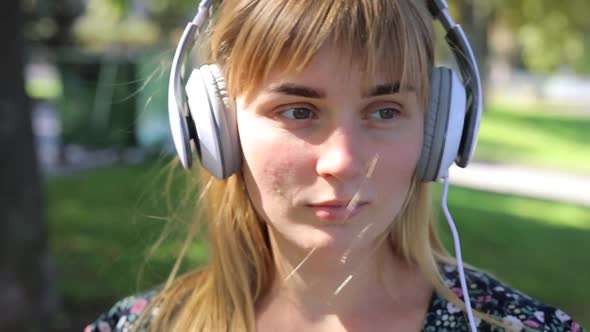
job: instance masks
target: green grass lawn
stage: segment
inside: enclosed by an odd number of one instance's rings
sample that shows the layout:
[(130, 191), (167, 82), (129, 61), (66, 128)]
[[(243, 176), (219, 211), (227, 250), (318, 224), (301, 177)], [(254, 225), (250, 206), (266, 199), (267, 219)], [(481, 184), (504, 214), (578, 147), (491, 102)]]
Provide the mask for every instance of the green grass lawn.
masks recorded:
[[(175, 237), (168, 241), (146, 262), (146, 252), (156, 240), (167, 220), (165, 197), (172, 196), (173, 206), (179, 196), (177, 192), (166, 194), (164, 188), (165, 175), (155, 162), (137, 166), (115, 167), (68, 177), (50, 179), (47, 184), (51, 245), (57, 261), (60, 291), (67, 300), (76, 303), (108, 301), (164, 281), (170, 269), (181, 238)], [(460, 232), (466, 261), (492, 273), (504, 281), (543, 301), (559, 306), (572, 314), (586, 326), (590, 325), (590, 208), (478, 191), (453, 187), (449, 197), (450, 207)], [(207, 253), (203, 245), (198, 243), (192, 247), (187, 265), (201, 264), (206, 261)], [(446, 223), (441, 222), (441, 230), (446, 243), (450, 243)], [(182, 181), (181, 177), (176, 177), (174, 181)]]
[[(464, 259), (469, 263), (491, 273), (508, 284), (544, 302), (557, 306), (576, 317), (586, 327), (590, 326), (590, 243), (590, 208), (567, 204), (485, 192), (452, 186), (449, 195), (449, 206), (461, 237)], [(453, 248), (449, 229), (441, 210), (439, 216), (441, 233), (448, 248)]]
[(497, 104), (491, 104), (485, 111), (481, 125), (479, 138), (475, 156), (477, 160), (500, 162), (506, 162), (537, 167), (556, 169), (590, 175), (590, 116), (579, 116), (559, 114), (559, 109), (548, 109), (548, 106), (509, 106)]
[[(160, 163), (147, 163), (139, 166), (114, 167), (66, 177), (50, 179), (46, 185), (50, 231), (50, 242), (57, 259), (60, 288), (66, 298), (75, 301), (109, 300), (163, 281), (167, 276), (174, 262), (171, 258), (175, 256), (182, 240), (172, 232), (168, 240), (147, 260), (147, 255), (169, 221), (167, 200), (172, 201), (171, 206), (177, 205), (178, 192), (165, 193), (166, 172)], [(207, 256), (205, 248), (196, 243), (187, 260), (194, 264), (203, 263)]]

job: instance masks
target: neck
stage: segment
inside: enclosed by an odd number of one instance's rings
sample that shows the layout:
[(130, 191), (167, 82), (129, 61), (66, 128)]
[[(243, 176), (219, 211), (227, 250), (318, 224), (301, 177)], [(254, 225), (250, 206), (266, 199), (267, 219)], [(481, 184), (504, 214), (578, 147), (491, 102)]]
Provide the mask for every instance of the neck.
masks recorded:
[(287, 243), (280, 243), (270, 238), (276, 267), (275, 281), (269, 294), (259, 303), (259, 308), (274, 304), (296, 306), (302, 313), (306, 313), (314, 317), (334, 314), (339, 315), (350, 313), (357, 314), (380, 305), (384, 308), (390, 308), (398, 303), (423, 299), (417, 293), (430, 295), (431, 289), (425, 286), (424, 280), (416, 269), (411, 267), (401, 259), (395, 255), (388, 241), (384, 239), (366, 248), (356, 248), (352, 253), (323, 248), (312, 248), (306, 249), (294, 248)]

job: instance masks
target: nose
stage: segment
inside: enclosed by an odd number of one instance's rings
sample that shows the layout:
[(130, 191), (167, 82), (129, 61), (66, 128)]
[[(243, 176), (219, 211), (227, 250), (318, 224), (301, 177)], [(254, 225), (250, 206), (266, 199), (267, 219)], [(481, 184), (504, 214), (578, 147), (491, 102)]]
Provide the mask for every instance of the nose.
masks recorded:
[(320, 176), (328, 178), (332, 177), (341, 180), (347, 180), (359, 178), (363, 171), (364, 165), (366, 161), (363, 157), (366, 153), (369, 147), (364, 145), (360, 128), (347, 128), (341, 127), (332, 131), (325, 140), (321, 144), (316, 166), (316, 171)]

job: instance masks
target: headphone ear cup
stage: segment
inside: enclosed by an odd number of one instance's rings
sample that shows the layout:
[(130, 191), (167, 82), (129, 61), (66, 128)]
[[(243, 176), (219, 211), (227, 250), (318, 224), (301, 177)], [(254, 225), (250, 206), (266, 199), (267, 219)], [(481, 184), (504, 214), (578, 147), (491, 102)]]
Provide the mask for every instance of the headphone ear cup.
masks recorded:
[(437, 160), (441, 150), (441, 140), (436, 141), (435, 136), (440, 136), (441, 128), (445, 123), (446, 119), (439, 119), (439, 114), (442, 113), (440, 105), (446, 102), (439, 99), (446, 95), (440, 91), (442, 87), (441, 81), (443, 73), (439, 68), (435, 68), (431, 73), (430, 84), (430, 107), (425, 115), (424, 124), (424, 132), (422, 149), (420, 158), (417, 166), (416, 173), (418, 179), (425, 182), (434, 181), (436, 176), (434, 168), (438, 162)]
[(437, 67), (431, 72), (430, 89), (430, 108), (425, 115), (423, 147), (416, 171), (417, 178), (423, 182), (435, 181), (445, 174), (457, 156), (462, 134), (466, 108), (466, 92), (457, 74), (447, 67)]
[(224, 179), (239, 171), (241, 164), (241, 155), (237, 132), (237, 127), (235, 115), (229, 104), (229, 99), (224, 78), (220, 69), (217, 65), (204, 65), (198, 69), (194, 69), (186, 85), (186, 91), (190, 112), (198, 138), (195, 143), (199, 145), (200, 156), (202, 166), (218, 179)]

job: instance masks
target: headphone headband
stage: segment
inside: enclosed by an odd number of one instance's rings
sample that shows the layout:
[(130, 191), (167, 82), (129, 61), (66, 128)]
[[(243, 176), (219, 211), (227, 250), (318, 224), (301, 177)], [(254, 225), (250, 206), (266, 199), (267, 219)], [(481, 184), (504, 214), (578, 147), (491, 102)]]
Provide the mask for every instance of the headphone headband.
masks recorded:
[[(169, 81), (168, 98), (168, 109), (172, 135), (176, 150), (179, 156), (181, 163), (185, 169), (189, 169), (192, 164), (192, 158), (190, 140), (198, 141), (197, 132), (189, 125), (194, 123), (188, 108), (186, 95), (183, 87), (185, 68), (185, 62), (193, 46), (198, 32), (202, 25), (208, 17), (209, 9), (214, 0), (202, 0), (199, 5), (197, 14), (192, 21), (187, 24), (174, 54)], [(196, 146), (198, 152), (200, 152), (198, 144)]]
[(438, 20), (446, 32), (445, 38), (457, 62), (465, 87), (467, 94), (467, 107), (462, 137), (456, 161), (457, 165), (461, 167), (466, 167), (472, 158), (474, 153), (478, 135), (480, 121), (483, 109), (482, 92), (481, 81), (477, 64), (473, 51), (467, 38), (461, 26), (455, 23), (448, 11), (448, 4), (446, 0), (429, 0), (427, 3), (429, 10), (434, 19)]
[(448, 9), (448, 3), (444, 0), (428, 0), (427, 3), (428, 8), (431, 14), (434, 18), (437, 18), (441, 12), (449, 10)]

